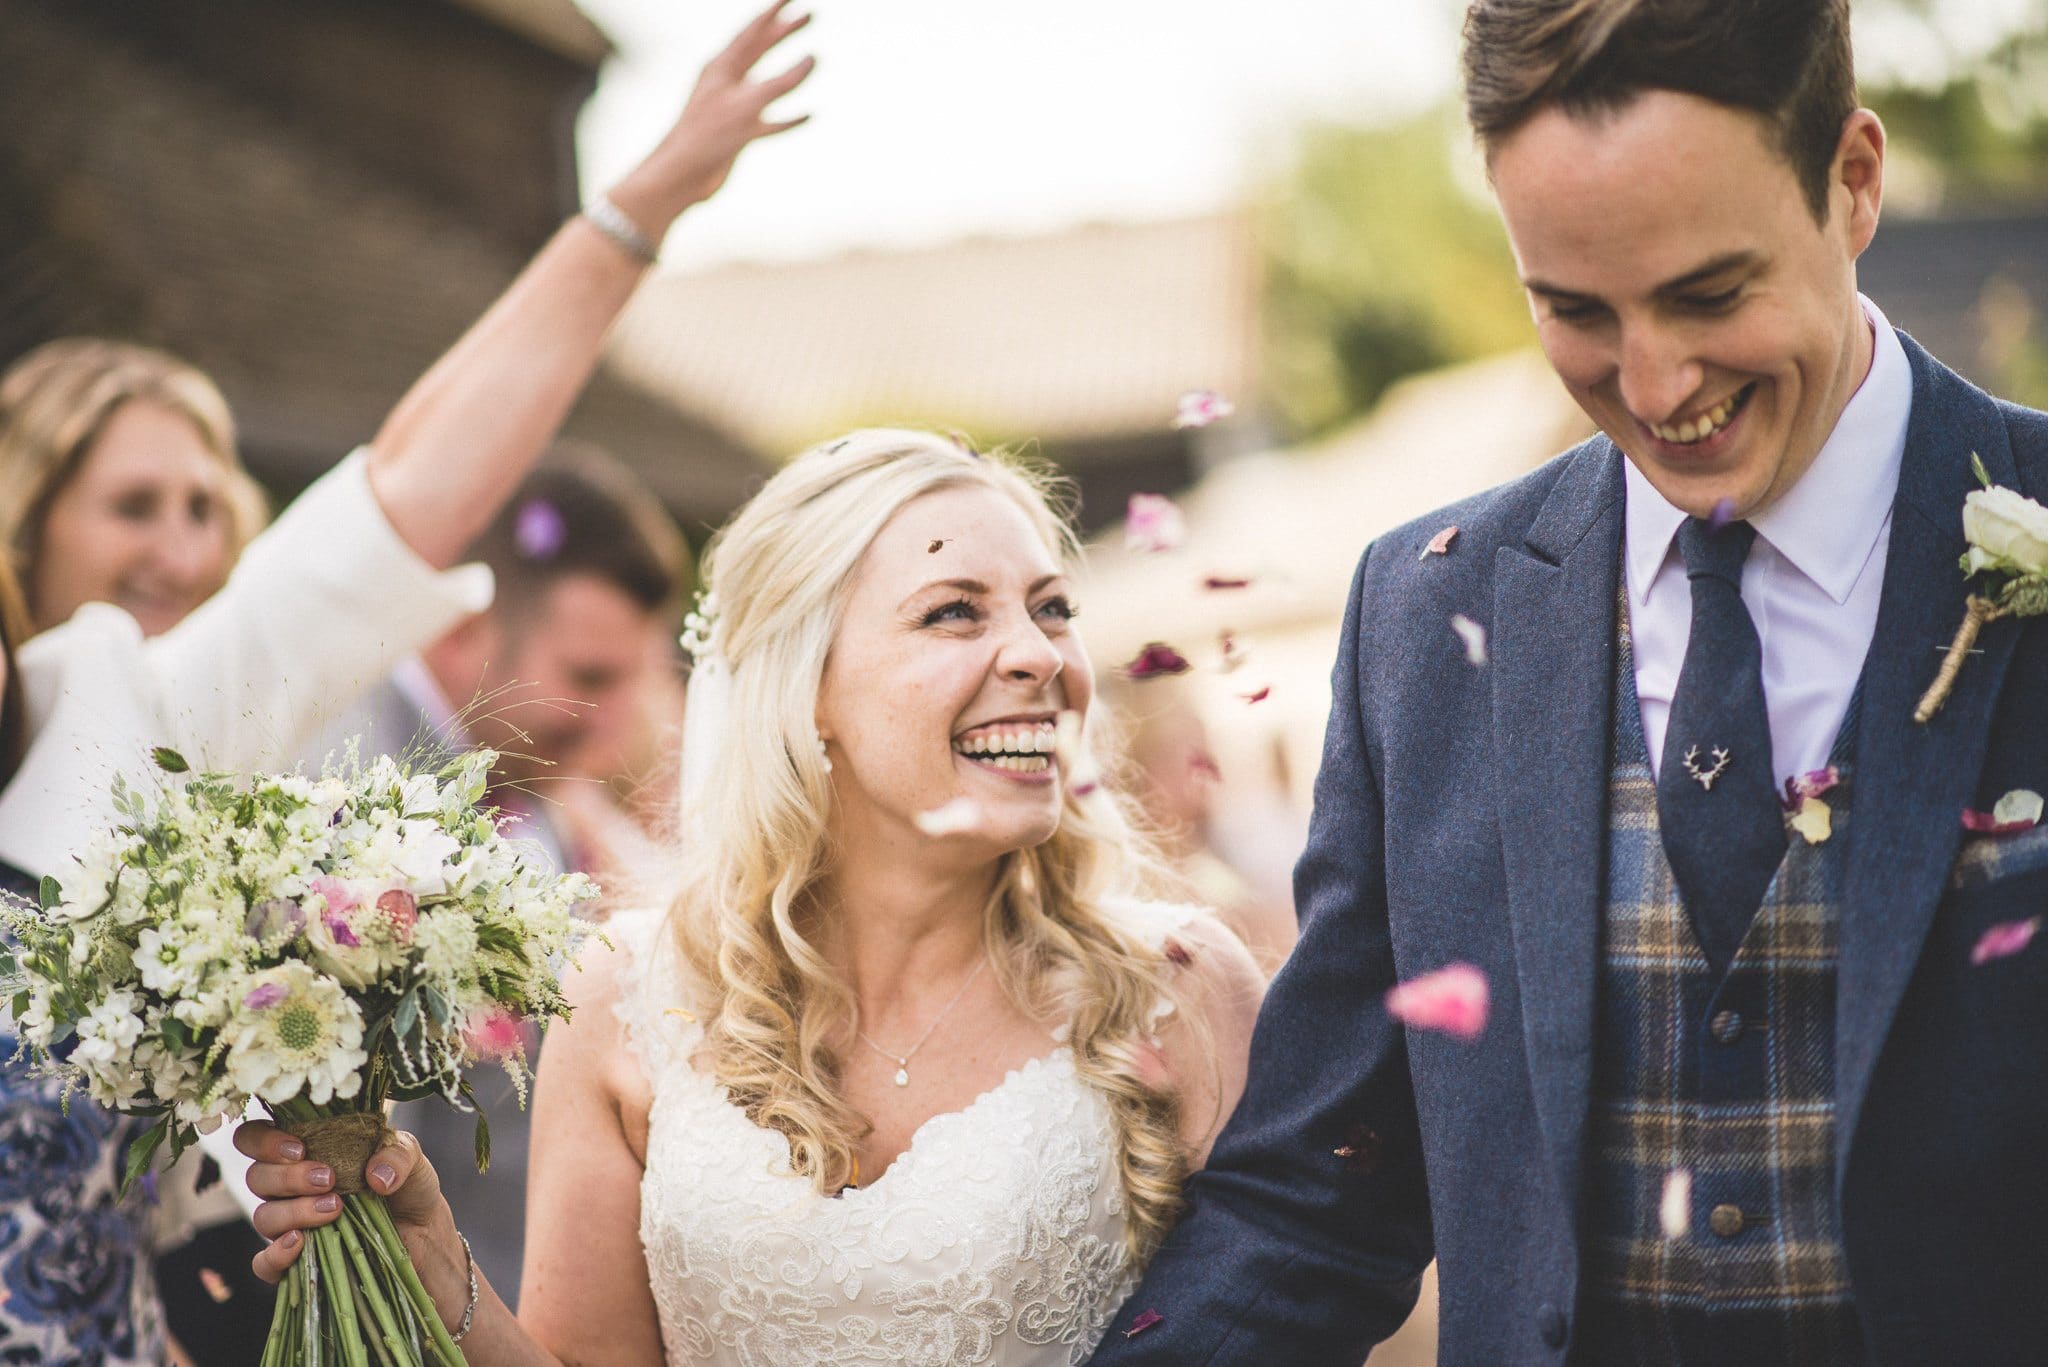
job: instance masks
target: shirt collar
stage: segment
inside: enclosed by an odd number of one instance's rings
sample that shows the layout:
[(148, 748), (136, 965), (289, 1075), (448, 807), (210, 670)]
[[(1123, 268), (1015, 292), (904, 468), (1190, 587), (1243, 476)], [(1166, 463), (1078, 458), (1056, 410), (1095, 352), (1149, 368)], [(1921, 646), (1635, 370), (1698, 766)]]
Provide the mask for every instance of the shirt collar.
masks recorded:
[[(1839, 605), (1847, 601), (1889, 520), (1903, 458), (1912, 399), (1912, 371), (1896, 334), (1876, 304), (1860, 294), (1858, 300), (1874, 335), (1871, 367), (1811, 466), (1790, 490), (1750, 520), (1760, 536)], [(1643, 604), (1686, 514), (1659, 495), (1631, 462), (1625, 461), (1627, 580), (1632, 599)]]

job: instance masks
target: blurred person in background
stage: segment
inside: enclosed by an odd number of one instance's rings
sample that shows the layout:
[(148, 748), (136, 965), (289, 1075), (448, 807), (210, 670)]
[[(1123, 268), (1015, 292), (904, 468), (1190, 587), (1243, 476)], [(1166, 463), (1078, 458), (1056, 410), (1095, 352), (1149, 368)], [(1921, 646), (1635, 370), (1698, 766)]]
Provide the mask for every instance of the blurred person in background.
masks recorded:
[[(591, 447), (559, 447), (528, 477), (467, 555), (494, 572), (494, 601), (409, 657), (305, 753), (309, 767), (354, 736), (363, 756), (409, 754), (430, 764), (456, 750), (487, 744), (500, 755), (488, 801), (512, 817), (519, 837), (537, 842), (559, 870), (597, 870), (613, 857), (585, 843), (612, 799), (609, 778), (573, 767), (601, 760), (604, 739), (634, 730), (650, 673), (675, 638), (689, 575), (688, 546), (657, 499), (628, 468)], [(472, 1213), (468, 1231), (476, 1259), (509, 1304), (516, 1306), (523, 1251), (529, 1116), (507, 1072), (487, 1060), (468, 1074), (492, 1139), (490, 1172), (479, 1175), (474, 1162), (474, 1119), (434, 1097), (395, 1105), (392, 1123), (416, 1134), (451, 1195)], [(522, 1025), (529, 1057), (541, 1041)]]
[(1131, 786), (1156, 835), (1168, 864), (1187, 881), (1198, 902), (1212, 907), (1241, 938), (1262, 970), (1269, 975), (1284, 962), (1295, 941), (1296, 928), (1291, 899), (1274, 895), (1237, 866), (1219, 849), (1218, 829), (1229, 821), (1224, 804), (1257, 801), (1246, 784), (1227, 782), (1211, 752), (1208, 731), (1190, 688), (1180, 679), (1155, 679), (1113, 686), (1108, 700), (1121, 718), (1129, 761), (1134, 767)]
[[(2, 622), (9, 652), (0, 754), (15, 764), (0, 795), (0, 882), (31, 897), (42, 876), (64, 877), (72, 851), (113, 820), (112, 779), (155, 785), (152, 746), (173, 746), (200, 766), (234, 772), (282, 767), (296, 748), (400, 659), (490, 601), (486, 571), (447, 569), (482, 532), (538, 459), (597, 364), (607, 331), (653, 261), (655, 243), (675, 217), (717, 192), (746, 144), (795, 125), (764, 121), (765, 106), (805, 78), (808, 62), (765, 82), (728, 63), (708, 71), (662, 143), (587, 212), (570, 220), (472, 329), (409, 390), (370, 443), (297, 499), (268, 531), (252, 537), (257, 505), (239, 476), (225, 405), (188, 368), (121, 346), (79, 342), (28, 358), (0, 386), (10, 405), (0, 416), (0, 522), (40, 605)], [(24, 1363), (158, 1364), (166, 1352), (148, 1270), (147, 1199), (119, 1196), (125, 1150), (140, 1123), (61, 1096), (59, 1084), (13, 1063), (0, 1071), (0, 1360)], [(224, 1343), (192, 1344), (195, 1361), (253, 1362), (258, 1353)]]

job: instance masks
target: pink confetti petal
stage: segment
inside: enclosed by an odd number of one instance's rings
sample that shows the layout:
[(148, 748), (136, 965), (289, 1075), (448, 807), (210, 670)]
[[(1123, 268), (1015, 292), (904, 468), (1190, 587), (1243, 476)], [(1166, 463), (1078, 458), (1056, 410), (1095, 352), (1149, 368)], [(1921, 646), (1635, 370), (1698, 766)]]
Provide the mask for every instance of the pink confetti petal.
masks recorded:
[(2030, 830), (2040, 823), (2033, 819), (2000, 822), (1992, 813), (1967, 809), (1962, 816), (1962, 826), (1970, 832), (1993, 836), (2006, 836)]
[(1458, 526), (1452, 525), (1444, 528), (1434, 535), (1418, 558), (1425, 559), (1431, 555), (1447, 555), (1460, 531)]
[(567, 538), (567, 527), (562, 514), (553, 504), (543, 499), (531, 499), (520, 506), (515, 516), (514, 539), (518, 553), (525, 559), (539, 561), (551, 560), (561, 549)]
[(1147, 1309), (1135, 1317), (1130, 1327), (1124, 1331), (1126, 1338), (1133, 1338), (1162, 1322), (1164, 1317), (1155, 1310)]
[(2040, 928), (2041, 918), (2037, 916), (2023, 920), (2001, 923), (1986, 930), (1972, 950), (1970, 961), (1974, 967), (2017, 954), (2028, 946)]
[(1204, 581), (1204, 588), (1210, 591), (1222, 591), (1246, 589), (1250, 587), (1252, 580), (1247, 577), (1229, 577), (1209, 576)]
[(1147, 552), (1163, 552), (1177, 549), (1184, 543), (1186, 536), (1185, 520), (1180, 510), (1170, 499), (1158, 494), (1138, 493), (1130, 496), (1127, 507), (1125, 534), (1125, 544), (1128, 549)]
[(1840, 780), (1839, 770), (1833, 766), (1785, 779), (1783, 806), (1789, 811), (1797, 811), (1802, 801), (1808, 798), (1819, 798), (1839, 784)]
[(1450, 620), (1450, 625), (1462, 641), (1467, 659), (1474, 667), (1485, 667), (1488, 662), (1487, 633), (1483, 626), (1463, 614), (1454, 614)]
[(1172, 426), (1177, 430), (1206, 427), (1234, 413), (1234, 403), (1215, 391), (1203, 389), (1182, 394)]
[(1155, 642), (1146, 644), (1137, 657), (1122, 667), (1127, 678), (1137, 681), (1156, 677), (1186, 673), (1192, 668), (1190, 662), (1176, 650), (1164, 643)]
[(1659, 1209), (1660, 1226), (1664, 1237), (1670, 1241), (1685, 1238), (1690, 1226), (1692, 1175), (1689, 1169), (1677, 1168), (1666, 1174)]
[(198, 1277), (204, 1290), (215, 1303), (226, 1303), (234, 1293), (231, 1287), (218, 1271), (209, 1267), (203, 1267), (198, 1270)]
[(1222, 777), (1220, 769), (1213, 758), (1203, 750), (1197, 749), (1190, 752), (1188, 761), (1190, 770), (1197, 776), (1213, 781), (1220, 781)]
[(1966, 810), (1961, 818), (1963, 826), (1974, 833), (2002, 836), (2030, 830), (2041, 822), (2044, 812), (2044, 801), (2040, 794), (2027, 789), (2015, 789), (2004, 794), (1989, 812)]
[(928, 836), (939, 837), (962, 833), (976, 829), (982, 820), (981, 808), (969, 798), (958, 797), (936, 808), (917, 813), (913, 819), (919, 830)]
[(1193, 961), (1191, 953), (1176, 940), (1169, 938), (1163, 944), (1163, 953), (1168, 960), (1178, 966), (1185, 967), (1191, 965)]
[(1710, 512), (1708, 520), (1710, 528), (1718, 531), (1735, 519), (1736, 506), (1733, 498), (1725, 497), (1716, 502)]
[(1264, 700), (1271, 695), (1271, 686), (1264, 686), (1248, 694), (1240, 694), (1241, 699), (1248, 704), (1255, 704)]
[(1489, 986), (1483, 971), (1469, 964), (1456, 962), (1398, 985), (1387, 993), (1385, 1003), (1388, 1013), (1411, 1028), (1443, 1032), (1462, 1039), (1473, 1040), (1485, 1031), (1489, 1010)]

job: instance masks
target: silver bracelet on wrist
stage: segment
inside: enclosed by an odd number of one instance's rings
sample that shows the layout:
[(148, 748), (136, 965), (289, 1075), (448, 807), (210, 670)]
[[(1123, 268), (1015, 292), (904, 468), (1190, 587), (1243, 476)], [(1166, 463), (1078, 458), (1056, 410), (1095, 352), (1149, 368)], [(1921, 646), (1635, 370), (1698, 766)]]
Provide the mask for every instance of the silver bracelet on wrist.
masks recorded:
[(582, 211), (582, 216), (600, 233), (642, 264), (652, 266), (658, 261), (658, 248), (629, 216), (605, 195), (600, 194), (592, 199)]
[(458, 1229), (457, 1236), (464, 1250), (468, 1284), (468, 1299), (459, 1325), (451, 1335), (452, 1342), (460, 1344), (471, 1330), (480, 1297), (480, 1287), (470, 1242)]

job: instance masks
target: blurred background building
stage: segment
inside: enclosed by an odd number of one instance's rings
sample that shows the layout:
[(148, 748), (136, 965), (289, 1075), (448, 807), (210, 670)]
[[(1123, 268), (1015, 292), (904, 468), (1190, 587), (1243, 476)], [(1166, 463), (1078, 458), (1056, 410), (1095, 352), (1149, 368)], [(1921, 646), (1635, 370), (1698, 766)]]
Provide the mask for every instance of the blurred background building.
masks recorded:
[[(1282, 0), (1254, 11), (1226, 0), (1047, 0), (1026, 9), (930, 0), (818, 1), (811, 128), (750, 155), (729, 191), (672, 235), (669, 258), (617, 331), (608, 362), (568, 429), (639, 470), (698, 542), (787, 453), (854, 424), (933, 425), (1036, 451), (1075, 478), (1094, 546), (1085, 629), (1107, 675), (1152, 641), (1173, 643), (1193, 666), (1182, 679), (1115, 690), (1187, 846), (1230, 866), (1249, 896), (1283, 899), (1319, 749), (1338, 615), (1359, 550), (1380, 531), (1531, 468), (1589, 430), (1542, 360), (1453, 90), (1458, 0), (1398, 5)], [(250, 465), (288, 494), (354, 444), (589, 190), (603, 187), (669, 119), (696, 66), (756, 2), (751, 0), (0, 0), (0, 365), (50, 336), (95, 331), (164, 345), (216, 375), (242, 419)], [(2048, 0), (1856, 0), (1864, 94), (1891, 130), (1886, 215), (1861, 280), (1893, 319), (1987, 389), (2048, 407)], [(1128, 551), (1116, 522), (1133, 492), (1175, 495), (1189, 526), (1179, 550)], [(1172, 426), (1181, 393), (1218, 390), (1237, 411), (1208, 428)], [(1375, 1364), (1423, 1363), (1433, 1357), (1428, 1306)]]

